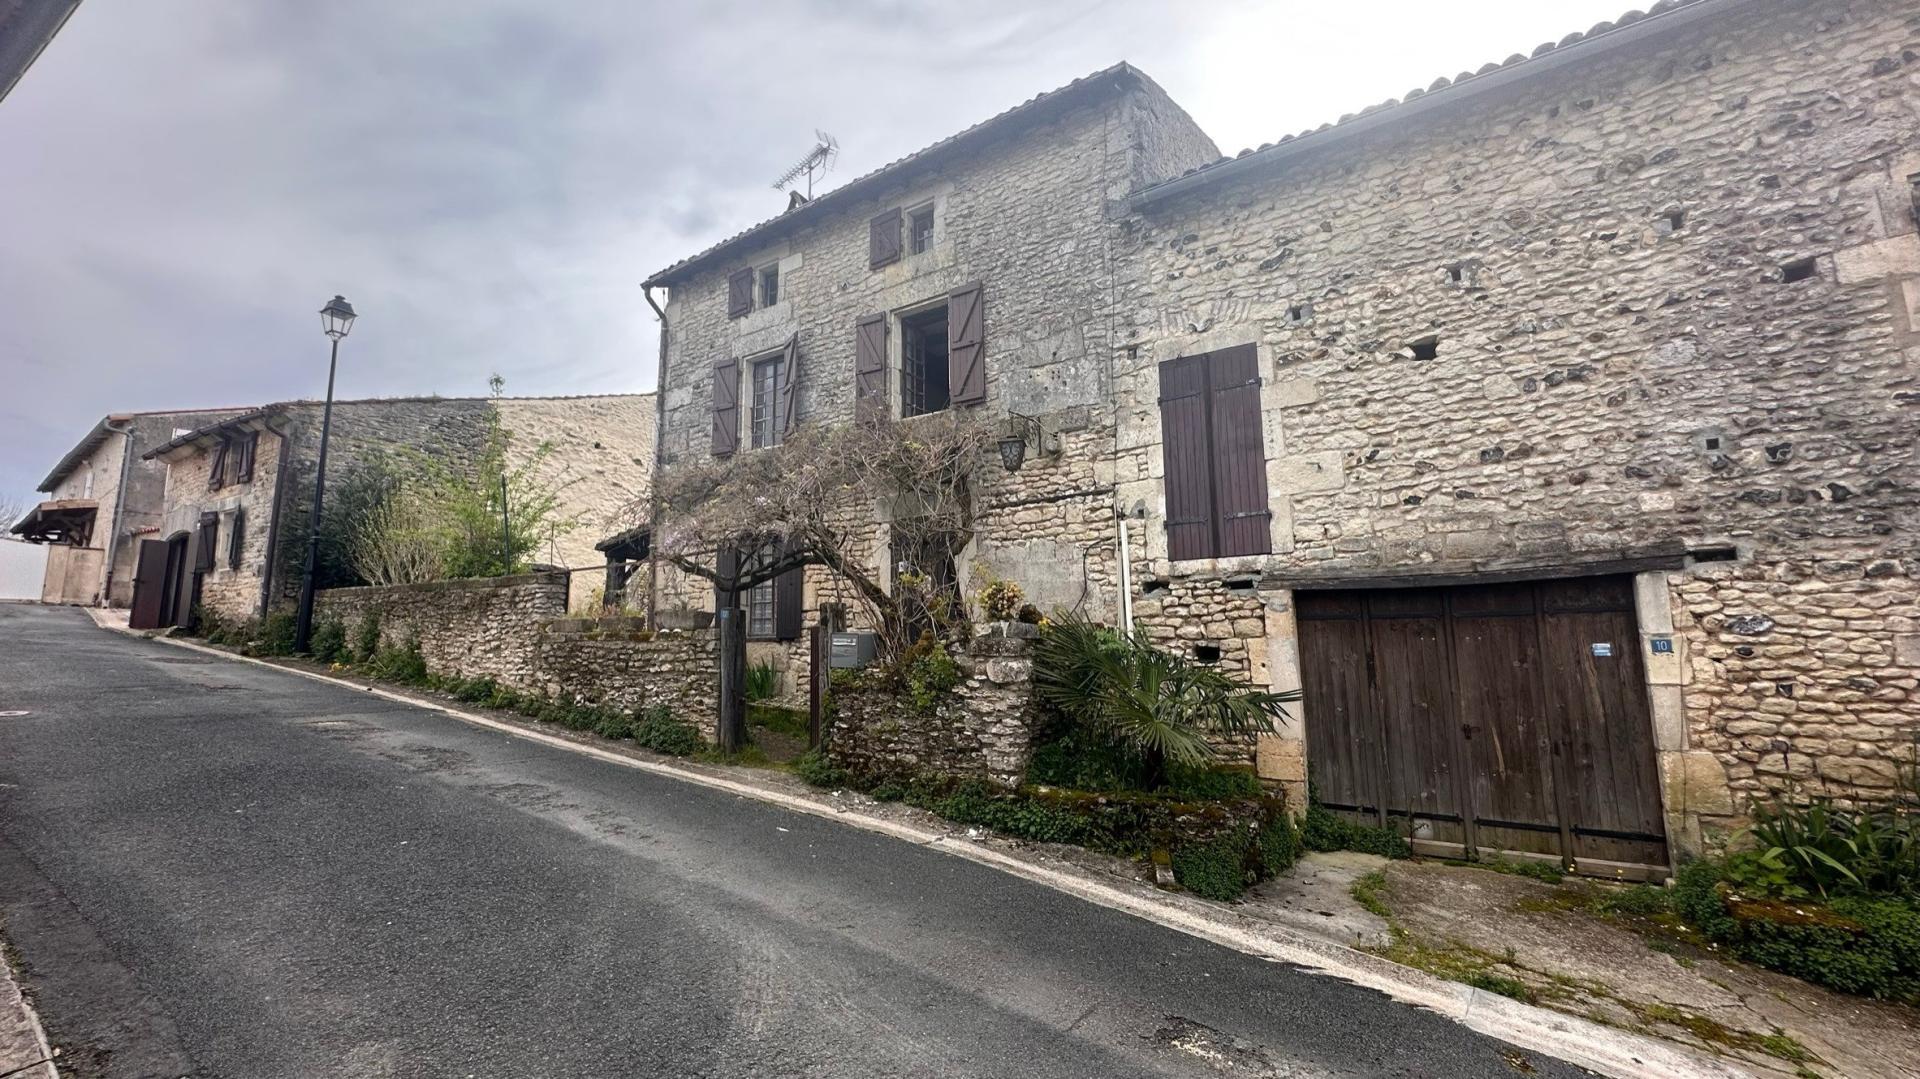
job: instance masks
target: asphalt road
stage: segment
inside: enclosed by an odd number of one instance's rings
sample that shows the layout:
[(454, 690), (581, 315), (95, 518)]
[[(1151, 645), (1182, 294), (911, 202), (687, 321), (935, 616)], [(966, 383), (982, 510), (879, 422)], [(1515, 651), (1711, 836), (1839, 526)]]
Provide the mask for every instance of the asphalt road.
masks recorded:
[(950, 856), (821, 819), (539, 745), (352, 690), (99, 630), (79, 611), (0, 604), (0, 709), (30, 713), (0, 720), (0, 916), (69, 1075), (239, 1077), (414, 1076), (1496, 1076), (1581, 1074), (1371, 992), (1223, 949)]

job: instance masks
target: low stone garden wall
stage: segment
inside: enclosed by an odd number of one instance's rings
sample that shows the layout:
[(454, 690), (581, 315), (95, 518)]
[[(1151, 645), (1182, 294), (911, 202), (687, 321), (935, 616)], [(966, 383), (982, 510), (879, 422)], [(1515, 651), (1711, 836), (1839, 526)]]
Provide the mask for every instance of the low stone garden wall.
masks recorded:
[(1021, 782), (1031, 756), (1037, 716), (1031, 688), (1032, 648), (1038, 631), (1032, 626), (1019, 623), (994, 623), (952, 656), (962, 675), (959, 684), (929, 709), (916, 709), (910, 695), (866, 672), (850, 672), (835, 679), (830, 691), (832, 713), (826, 739), (829, 758), (856, 775), (927, 774), (985, 778), (1008, 788)]
[(541, 626), (534, 643), (537, 684), (531, 688), (555, 697), (569, 694), (587, 701), (633, 710), (665, 703), (679, 717), (693, 723), (708, 740), (716, 738), (718, 687), (717, 638), (711, 630), (646, 630), (643, 618), (561, 618)]
[(629, 617), (567, 618), (568, 576), (565, 572), (541, 572), (504, 577), (324, 590), (316, 595), (316, 623), (338, 620), (353, 643), (368, 616), (378, 616), (382, 648), (399, 648), (415, 642), (432, 674), (469, 679), (488, 678), (517, 691), (636, 709), (663, 703), (712, 739), (717, 711), (717, 670), (715, 639), (711, 630), (646, 632), (644, 620)]

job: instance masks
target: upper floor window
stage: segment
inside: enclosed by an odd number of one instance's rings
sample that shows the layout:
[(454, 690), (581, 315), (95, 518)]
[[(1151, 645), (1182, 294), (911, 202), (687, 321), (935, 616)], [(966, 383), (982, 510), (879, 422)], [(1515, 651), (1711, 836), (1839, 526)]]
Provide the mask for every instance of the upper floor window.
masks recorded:
[(1256, 347), (1250, 344), (1166, 361), (1159, 366), (1161, 420), (1163, 429), (1168, 557), (1175, 560), (1267, 554), (1272, 548), (1260, 401), (1260, 380)]
[(908, 212), (909, 253), (920, 254), (932, 249), (934, 240), (934, 219), (935, 209), (931, 203)]
[(786, 426), (786, 403), (782, 388), (786, 373), (784, 353), (752, 364), (751, 369), (751, 444), (754, 449), (780, 445)]
[(778, 302), (780, 284), (779, 267), (777, 263), (762, 268), (759, 272), (760, 308), (770, 308)]
[(250, 431), (243, 433), (223, 436), (213, 449), (208, 482), (208, 490), (218, 490), (228, 485), (251, 482), (259, 432)]
[(910, 417), (945, 410), (950, 404), (948, 321), (948, 304), (944, 302), (929, 310), (902, 316), (900, 320), (902, 341), (901, 416)]

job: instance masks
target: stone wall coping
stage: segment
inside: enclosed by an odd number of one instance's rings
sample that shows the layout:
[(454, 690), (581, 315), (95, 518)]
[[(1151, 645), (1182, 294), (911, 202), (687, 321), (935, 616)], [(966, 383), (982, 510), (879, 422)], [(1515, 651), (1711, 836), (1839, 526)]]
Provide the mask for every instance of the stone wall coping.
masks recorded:
[(318, 595), (346, 599), (365, 595), (422, 593), (461, 590), (502, 590), (526, 585), (558, 582), (565, 583), (569, 575), (564, 571), (539, 571), (530, 573), (496, 577), (464, 578), (391, 585), (352, 586), (319, 590)]

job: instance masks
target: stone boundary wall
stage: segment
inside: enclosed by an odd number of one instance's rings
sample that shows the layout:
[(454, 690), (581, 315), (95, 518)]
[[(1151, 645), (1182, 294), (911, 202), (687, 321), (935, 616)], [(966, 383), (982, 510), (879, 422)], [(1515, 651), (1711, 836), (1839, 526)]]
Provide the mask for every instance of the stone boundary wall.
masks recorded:
[(837, 764), (863, 776), (919, 773), (984, 778), (1012, 788), (1022, 781), (1030, 759), (1037, 716), (1031, 688), (1032, 649), (1036, 628), (1023, 624), (994, 623), (983, 627), (983, 634), (951, 655), (966, 676), (959, 686), (929, 713), (916, 713), (907, 697), (879, 687), (836, 684), (831, 689), (832, 714), (826, 736), (828, 756)]
[(514, 576), (324, 590), (316, 594), (315, 625), (334, 618), (344, 623), (349, 643), (356, 640), (359, 627), (370, 613), (378, 613), (383, 647), (399, 647), (416, 640), (431, 672), (468, 678), (490, 677), (519, 689), (535, 688), (534, 643), (541, 623), (565, 616), (568, 584), (564, 573), (538, 573)]
[(588, 619), (567, 617), (568, 575), (563, 572), (540, 572), (507, 577), (323, 590), (316, 595), (316, 624), (332, 619), (342, 621), (351, 645), (368, 614), (378, 614), (383, 648), (417, 642), (430, 672), (443, 676), (492, 679), (512, 689), (632, 708), (664, 703), (712, 739), (717, 711), (717, 665), (712, 631), (646, 633), (643, 620), (623, 617)]
[(607, 618), (567, 618), (546, 623), (536, 633), (533, 644), (537, 683), (533, 688), (554, 697), (569, 693), (583, 700), (632, 710), (663, 704), (671, 707), (677, 717), (694, 724), (705, 738), (714, 740), (717, 732), (718, 680), (717, 639), (712, 630), (667, 630), (649, 634), (643, 618), (611, 617)]

